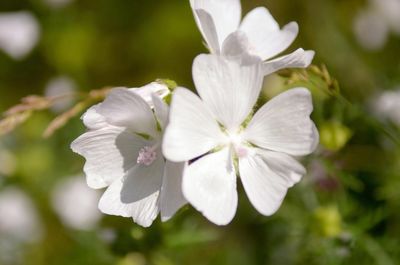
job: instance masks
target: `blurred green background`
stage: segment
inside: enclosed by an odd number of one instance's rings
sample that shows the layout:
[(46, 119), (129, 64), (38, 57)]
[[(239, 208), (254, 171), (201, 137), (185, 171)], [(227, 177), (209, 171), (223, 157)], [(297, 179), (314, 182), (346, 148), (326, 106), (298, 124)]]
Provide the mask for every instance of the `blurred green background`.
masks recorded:
[[(240, 204), (234, 221), (226, 227), (216, 227), (187, 205), (170, 222), (162, 223), (158, 220), (151, 228), (143, 229), (127, 218), (100, 215), (96, 207), (99, 194), (86, 188), (82, 173), (83, 159), (70, 151), (69, 144), (86, 129), (77, 117), (48, 139), (43, 139), (42, 134), (48, 123), (74, 102), (65, 102), (52, 110), (37, 113), (15, 131), (0, 138), (0, 264), (55, 264), (59, 265), (102, 264), (132, 265), (215, 264), (222, 265), (285, 264), (361, 264), (400, 265), (400, 150), (399, 146), (400, 106), (400, 32), (396, 17), (400, 17), (400, 0), (379, 0), (383, 7), (375, 1), (357, 0), (242, 0), (243, 14), (258, 6), (266, 6), (281, 26), (291, 21), (298, 21), (300, 34), (288, 51), (301, 47), (316, 50), (315, 65), (325, 64), (331, 76), (340, 82), (341, 95), (332, 95), (324, 81), (311, 72), (307, 81), (301, 80), (295, 72), (289, 75), (276, 75), (266, 78), (263, 95), (265, 100), (289, 87), (305, 85), (313, 92), (315, 108), (313, 116), (321, 135), (321, 143), (317, 152), (303, 161), (309, 171), (302, 182), (290, 190), (280, 210), (272, 217), (261, 216), (251, 205), (240, 186)], [(192, 88), (191, 65), (195, 56), (207, 51), (194, 22), (188, 1), (176, 0), (74, 0), (0, 0), (0, 113), (18, 103), (22, 97), (33, 94), (50, 95), (75, 91), (88, 91), (106, 86), (138, 87), (160, 78), (171, 78), (180, 85)], [(1, 37), (2, 14), (23, 11), (33, 22), (38, 39), (32, 50), (10, 53)]]

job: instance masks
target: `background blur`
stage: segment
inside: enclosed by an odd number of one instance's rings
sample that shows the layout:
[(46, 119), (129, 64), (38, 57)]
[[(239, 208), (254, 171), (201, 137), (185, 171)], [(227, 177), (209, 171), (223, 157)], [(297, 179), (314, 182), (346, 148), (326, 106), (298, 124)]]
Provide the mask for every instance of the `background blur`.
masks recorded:
[[(151, 228), (143, 229), (127, 218), (100, 215), (96, 206), (100, 194), (86, 187), (82, 171), (83, 159), (70, 151), (69, 144), (85, 130), (80, 120), (76, 117), (49, 139), (43, 139), (42, 134), (49, 122), (74, 103), (65, 99), (50, 110), (37, 113), (15, 131), (0, 138), (0, 264), (55, 264), (59, 265), (102, 264), (132, 265), (215, 264), (222, 265), (285, 264), (361, 264), (400, 265), (400, 150), (399, 146), (400, 106), (400, 0), (251, 0), (242, 0), (243, 14), (260, 5), (267, 7), (282, 26), (291, 21), (298, 21), (300, 28), (299, 36), (289, 51), (299, 47), (316, 50), (315, 65), (325, 64), (331, 76), (338, 80), (342, 96), (332, 96), (322, 81), (310, 73), (311, 84), (294, 75), (277, 75), (266, 78), (263, 96), (265, 100), (289, 87), (305, 84), (313, 91), (315, 107), (314, 117), (321, 135), (321, 145), (315, 154), (303, 160), (309, 172), (302, 182), (290, 190), (280, 210), (272, 217), (261, 216), (251, 205), (240, 186), (240, 204), (234, 221), (226, 227), (216, 227), (187, 205), (168, 223), (156, 222)], [(0, 113), (18, 103), (23, 96), (34, 94), (59, 95), (111, 86), (138, 87), (160, 78), (169, 78), (184, 86), (192, 88), (191, 65), (195, 56), (206, 51), (194, 22), (188, 1), (176, 0), (0, 0)]]

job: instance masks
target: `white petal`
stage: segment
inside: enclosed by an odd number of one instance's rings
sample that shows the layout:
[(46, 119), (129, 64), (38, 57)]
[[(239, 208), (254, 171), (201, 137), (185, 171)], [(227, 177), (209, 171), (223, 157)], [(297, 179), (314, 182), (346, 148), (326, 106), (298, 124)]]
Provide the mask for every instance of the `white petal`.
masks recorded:
[(162, 99), (162, 98), (157, 95), (153, 93), (151, 97), (154, 105), (154, 110), (157, 118), (159, 122), (162, 129), (164, 129), (168, 123), (169, 113), (169, 107)]
[(157, 158), (150, 166), (141, 165), (137, 165), (133, 168), (121, 179), (116, 180), (107, 190), (101, 199), (99, 205), (100, 210), (106, 214), (117, 215), (125, 217), (132, 217), (135, 222), (145, 227), (150, 226), (159, 213), (159, 197), (164, 171), (165, 163), (160, 151)]
[(311, 63), (314, 57), (315, 53), (315, 52), (310, 50), (306, 51), (305, 51), (301, 48), (300, 48), (288, 55), (280, 57), (270, 61), (265, 62), (263, 65), (263, 69), (264, 75), (268, 75), (282, 69), (287, 68), (307, 68)]
[[(250, 155), (239, 159), (239, 165), (240, 177), (247, 195), (253, 206), (262, 214), (268, 216), (274, 214), (280, 206), (287, 192), (288, 188), (298, 181), (297, 175), (303, 173), (296, 163), (291, 166), (292, 161), (288, 157), (277, 155), (265, 156), (255, 153), (254, 155)], [(289, 168), (284, 167), (289, 166)]]
[(116, 88), (109, 93), (105, 100), (100, 106), (97, 111), (100, 114), (106, 118), (107, 122), (113, 125), (129, 128), (133, 132), (147, 134), (151, 136), (156, 136), (156, 122), (152, 111), (150, 107), (143, 98), (131, 90), (120, 88)]
[(296, 37), (298, 33), (298, 25), (294, 21), (288, 24), (281, 29), (275, 20), (267, 9), (263, 7), (258, 7), (247, 14), (240, 25), (240, 30), (245, 32), (252, 46), (252, 52), (262, 58), (262, 60), (266, 60), (277, 55), (289, 47)]
[(181, 162), (188, 161), (204, 154), (216, 147), (223, 142), (223, 135), (216, 120), (214, 118), (211, 112), (203, 102), (195, 94), (184, 88), (177, 88), (174, 93), (170, 110), (170, 120), (165, 132), (163, 142), (163, 148), (164, 156), (169, 160), (176, 162)]
[(228, 148), (222, 150), (205, 156), (196, 161), (185, 169), (183, 180), (183, 192), (185, 197), (198, 211), (202, 212), (204, 216), (212, 222), (218, 225), (226, 225), (232, 220), (236, 212), (238, 200), (236, 186), (236, 175), (230, 154)]
[(305, 169), (297, 160), (290, 156), (284, 153), (270, 151), (259, 149), (257, 149), (257, 152), (262, 158), (269, 168), (281, 177), (285, 179), (287, 183), (288, 187), (292, 187), (294, 184), (298, 183), (301, 179), (306, 173)]
[(228, 36), (225, 40), (223, 44), (222, 52), (222, 56), (228, 58), (229, 60), (233, 60), (240, 64), (245, 66), (248, 65), (256, 64), (260, 62), (261, 58), (251, 53), (251, 45), (245, 33), (239, 30)]
[(235, 32), (231, 34), (227, 37), (223, 43), (222, 48), (222, 55), (226, 57), (239, 57), (245, 55), (249, 52), (250, 46), (249, 40), (248, 39), (245, 33), (241, 31), (235, 31)]
[(259, 56), (255, 55), (251, 52), (252, 47), (245, 33), (239, 30), (238, 30), (228, 36), (225, 40), (223, 44), (222, 53), (223, 56), (229, 58), (230, 60), (234, 60), (238, 61), (242, 65), (246, 65), (257, 64), (261, 59)]
[(282, 93), (268, 102), (261, 108), (256, 113), (246, 129), (243, 137), (252, 143), (260, 147), (271, 150), (285, 153), (293, 155), (306, 155), (312, 153), (318, 143), (318, 133), (313, 122), (309, 116), (313, 109), (311, 94), (306, 88), (295, 88)]
[(97, 104), (91, 107), (83, 114), (82, 119), (84, 124), (87, 128), (91, 130), (100, 129), (109, 126), (106, 121), (105, 117), (98, 113), (99, 108), (102, 103)]
[(261, 66), (261, 61), (253, 56), (253, 63), (246, 64), (241, 64), (236, 61), (214, 55), (203, 55), (196, 56), (193, 65), (193, 78), (198, 92), (203, 101), (207, 104), (219, 121), (228, 129), (237, 129), (248, 116), (257, 100), (262, 85), (263, 77)]
[(217, 31), (213, 20), (210, 14), (206, 12), (206, 11), (202, 9), (197, 9), (199, 10), (194, 10), (194, 16), (197, 24), (203, 37), (207, 44), (208, 48), (209, 49), (211, 53), (219, 54), (220, 52), (220, 42), (218, 38)]
[(159, 209), (158, 204), (159, 192), (154, 193), (143, 199), (139, 201), (131, 203), (123, 203), (121, 199), (121, 195), (123, 184), (122, 178), (116, 180), (110, 185), (101, 198), (99, 204), (99, 210), (106, 214), (127, 217), (132, 217), (136, 223), (140, 225), (145, 227), (149, 227), (156, 218), (158, 214)]
[(154, 106), (152, 98), (152, 94), (155, 94), (161, 98), (163, 98), (167, 96), (170, 92), (167, 86), (163, 84), (161, 84), (157, 82), (153, 82), (149, 84), (138, 88), (130, 88), (129, 90), (134, 92), (143, 98), (150, 107), (153, 108)]
[[(197, 10), (203, 10), (208, 13), (214, 24), (218, 38), (220, 47), (227, 36), (238, 28), (240, 22), (241, 16), (241, 7), (240, 0), (217, 0), (219, 1), (211, 0), (190, 0), (191, 6), (194, 11), (195, 15), (196, 22), (198, 26), (203, 33), (209, 29), (205, 29), (210, 23), (203, 23), (204, 16), (199, 18)], [(205, 37), (206, 41), (209, 40)]]
[(168, 161), (166, 163), (161, 191), (160, 207), (161, 209), (161, 217), (162, 221), (166, 221), (170, 219), (181, 207), (187, 203), (187, 202), (183, 195), (182, 190), (182, 180), (185, 163), (175, 163)]
[(157, 153), (157, 157), (155, 161), (149, 166), (138, 164), (127, 173), (124, 178), (123, 182), (123, 186), (121, 194), (121, 201), (124, 203), (131, 203), (139, 201), (151, 195), (151, 194), (158, 193), (161, 188), (165, 165), (164, 156), (163, 158), (162, 154), (160, 149)]
[(139, 137), (127, 131), (123, 128), (109, 126), (102, 129), (87, 132), (76, 139), (71, 145), (73, 151), (85, 157), (86, 161), (84, 168), (84, 172), (86, 173), (88, 185), (92, 188), (102, 188), (108, 186), (116, 179), (120, 178), (131, 168), (136, 164), (136, 160), (140, 149), (145, 145), (145, 141)]

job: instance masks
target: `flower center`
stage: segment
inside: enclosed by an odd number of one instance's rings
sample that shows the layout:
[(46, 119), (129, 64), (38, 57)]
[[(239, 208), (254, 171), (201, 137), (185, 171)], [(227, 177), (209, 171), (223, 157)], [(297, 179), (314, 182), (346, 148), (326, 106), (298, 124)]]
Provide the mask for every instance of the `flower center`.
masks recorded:
[(240, 145), (242, 140), (240, 135), (237, 133), (228, 133), (228, 136), (230, 144), (231, 144), (236, 147)]
[(247, 148), (243, 147), (243, 142), (242, 137), (240, 133), (232, 132), (228, 132), (228, 144), (230, 144), (238, 157), (241, 158), (246, 156), (247, 154)]
[(156, 160), (157, 156), (157, 152), (156, 152), (154, 147), (146, 146), (142, 148), (141, 148), (138, 155), (137, 159), (137, 163), (141, 165), (149, 166)]

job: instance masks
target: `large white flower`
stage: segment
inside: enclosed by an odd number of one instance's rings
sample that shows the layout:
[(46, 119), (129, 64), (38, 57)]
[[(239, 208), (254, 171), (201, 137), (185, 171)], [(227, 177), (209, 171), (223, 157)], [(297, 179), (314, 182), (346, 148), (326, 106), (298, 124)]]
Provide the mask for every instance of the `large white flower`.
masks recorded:
[(296, 22), (292, 22), (288, 24), (281, 29), (278, 24), (267, 9), (263, 7), (259, 7), (254, 9), (246, 15), (241, 22), (241, 7), (240, 0), (190, 0), (196, 22), (211, 52), (215, 54), (221, 54), (226, 56), (239, 55), (245, 53), (258, 56), (264, 61), (263, 68), (264, 76), (284, 68), (303, 68), (309, 66), (314, 56), (314, 51), (305, 51), (301, 48), (288, 55), (270, 60), (291, 46), (298, 33), (298, 26)]
[(200, 55), (195, 59), (193, 67), (193, 76), (196, 87), (201, 99), (187, 89), (181, 88), (176, 89), (172, 98), (170, 121), (164, 136), (163, 149), (164, 154), (169, 160), (177, 162), (195, 160), (185, 170), (182, 186), (184, 197), (198, 210), (211, 221), (219, 225), (225, 225), (231, 221), (236, 211), (237, 203), (236, 177), (238, 173), (251, 203), (262, 215), (271, 215), (278, 209), (289, 187), (298, 182), (305, 173), (305, 169), (292, 157), (310, 154), (318, 145), (318, 131), (309, 116), (313, 109), (311, 96), (308, 90), (301, 88), (292, 89), (277, 96), (261, 107), (249, 122), (249, 117), (260, 93), (263, 78), (261, 61), (257, 59), (247, 65), (215, 55)]
[(84, 169), (89, 187), (97, 189), (109, 186), (100, 200), (99, 207), (101, 211), (107, 214), (132, 217), (134, 221), (143, 226), (150, 226), (160, 211), (163, 222), (167, 220), (186, 202), (183, 197), (180, 186), (182, 176), (183, 164), (166, 161), (161, 152), (162, 131), (167, 124), (169, 108), (161, 98), (154, 93), (151, 94), (151, 105), (154, 105), (154, 113), (147, 101), (145, 90), (153, 91), (155, 87), (153, 83), (138, 90), (140, 94), (134, 89), (117, 88), (112, 91), (103, 102), (89, 109), (83, 117), (83, 121), (89, 131), (82, 135), (71, 144), (73, 150), (87, 159)]

